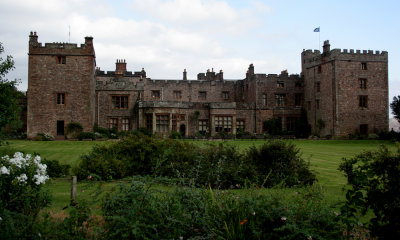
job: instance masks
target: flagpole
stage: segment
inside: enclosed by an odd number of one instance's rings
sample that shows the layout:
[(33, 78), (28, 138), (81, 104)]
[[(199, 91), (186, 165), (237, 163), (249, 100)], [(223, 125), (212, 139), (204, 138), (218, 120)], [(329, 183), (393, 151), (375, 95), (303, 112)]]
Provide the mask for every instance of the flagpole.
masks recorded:
[(321, 51), (320, 37), (320, 31), (321, 33), (320, 27), (319, 25), (318, 29), (319, 27), (319, 48), (317, 48)]

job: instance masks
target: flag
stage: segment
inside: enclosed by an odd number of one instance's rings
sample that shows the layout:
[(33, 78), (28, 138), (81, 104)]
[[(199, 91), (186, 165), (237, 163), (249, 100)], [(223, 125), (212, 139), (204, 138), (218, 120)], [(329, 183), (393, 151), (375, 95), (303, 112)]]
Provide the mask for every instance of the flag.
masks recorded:
[(314, 32), (320, 32), (320, 27), (318, 27), (314, 29)]

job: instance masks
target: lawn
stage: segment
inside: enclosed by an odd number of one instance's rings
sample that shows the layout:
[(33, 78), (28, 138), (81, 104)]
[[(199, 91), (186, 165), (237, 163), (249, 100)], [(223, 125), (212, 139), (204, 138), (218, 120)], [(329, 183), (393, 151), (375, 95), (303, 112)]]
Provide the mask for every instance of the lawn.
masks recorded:
[[(349, 158), (365, 150), (377, 150), (380, 145), (385, 145), (392, 151), (396, 150), (396, 145), (390, 141), (367, 140), (288, 140), (295, 144), (300, 150), (304, 159), (310, 161), (311, 169), (316, 172), (319, 184), (326, 191), (326, 196), (330, 201), (335, 202), (344, 199), (343, 186), (345, 186), (346, 180), (342, 173), (338, 171), (338, 167), (343, 157)], [(44, 158), (51, 160), (57, 160), (62, 163), (68, 163), (73, 167), (77, 165), (82, 154), (88, 153), (95, 144), (109, 144), (109, 141), (104, 142), (88, 141), (53, 141), (49, 142), (31, 141), (11, 140), (9, 146), (18, 151), (22, 151), (26, 153), (38, 153)], [(54, 197), (54, 203), (52, 208), (59, 209), (68, 204), (70, 193), (70, 183), (68, 179), (54, 179), (48, 186)], [(226, 141), (226, 144), (234, 144), (240, 149), (244, 151), (249, 147), (254, 145), (257, 146), (262, 144), (266, 141), (260, 140), (238, 140), (234, 141)], [(85, 183), (81, 183), (78, 187), (78, 198), (85, 198), (89, 200), (91, 198), (86, 190)], [(209, 141), (189, 141), (198, 144), (203, 144)], [(211, 143), (218, 144), (223, 142), (217, 141)], [(107, 184), (108, 188), (114, 184)]]

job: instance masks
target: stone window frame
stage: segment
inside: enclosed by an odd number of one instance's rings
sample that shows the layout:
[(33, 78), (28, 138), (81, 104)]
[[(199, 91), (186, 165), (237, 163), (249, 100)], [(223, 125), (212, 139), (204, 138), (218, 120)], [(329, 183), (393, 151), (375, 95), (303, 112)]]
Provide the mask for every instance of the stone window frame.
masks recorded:
[(56, 61), (57, 59), (57, 64), (66, 64), (66, 56), (60, 55), (58, 57), (57, 55)]
[(229, 96), (230, 98), (229, 94), (230, 95), (229, 93), (231, 92), (227, 91), (222, 91), (222, 98), (225, 100), (229, 100)]
[(169, 132), (169, 114), (156, 114), (156, 132), (161, 133)]
[(361, 70), (368, 70), (367, 63), (368, 62), (361, 62)]
[(161, 94), (160, 96), (160, 90), (152, 90), (151, 93), (152, 98), (155, 99), (160, 99)]
[(64, 92), (57, 92), (56, 95), (56, 104), (59, 105), (64, 105), (66, 104), (66, 100), (65, 102), (66, 99), (65, 96), (66, 98), (66, 93)]
[(110, 129), (114, 129), (112, 128), (118, 129), (118, 118), (116, 117), (109, 117), (108, 122), (108, 128)]
[(205, 100), (207, 99), (207, 92), (205, 91), (200, 91), (198, 92), (199, 96), (198, 94), (198, 99)]
[(129, 107), (129, 95), (111, 95), (111, 101), (112, 109), (128, 109)]
[(208, 132), (208, 119), (199, 119), (198, 122), (198, 131), (202, 134), (204, 135), (205, 134)]
[(295, 93), (295, 106), (298, 107), (303, 105), (302, 101), (303, 95), (302, 93)]
[(241, 128), (242, 131), (245, 131), (245, 119), (236, 119), (236, 132), (239, 132)]
[(360, 95), (358, 96), (359, 102), (359, 107), (362, 108), (368, 108), (368, 95)]
[(146, 128), (150, 131), (152, 131), (153, 125), (153, 115), (151, 112), (150, 114), (146, 114), (145, 117), (145, 122)]
[(316, 99), (316, 109), (319, 110), (320, 108), (320, 99)]
[(316, 92), (320, 92), (321, 90), (321, 82), (316, 82)]
[(215, 132), (217, 133), (223, 131), (226, 133), (231, 133), (233, 128), (233, 116), (229, 115), (215, 115), (214, 118)]
[(265, 106), (267, 105), (267, 93), (263, 93), (262, 96), (262, 105)]
[(177, 99), (181, 99), (182, 97), (182, 91), (180, 90), (174, 90), (173, 93), (174, 98)]
[(320, 64), (317, 68), (317, 72), (319, 75), (322, 71), (322, 68)]
[(359, 85), (360, 89), (367, 89), (367, 79), (365, 78), (359, 78)]
[(123, 118), (121, 121), (122, 131), (129, 131), (129, 118)]
[(275, 96), (275, 105), (279, 107), (281, 107), (285, 106), (286, 94), (276, 93)]

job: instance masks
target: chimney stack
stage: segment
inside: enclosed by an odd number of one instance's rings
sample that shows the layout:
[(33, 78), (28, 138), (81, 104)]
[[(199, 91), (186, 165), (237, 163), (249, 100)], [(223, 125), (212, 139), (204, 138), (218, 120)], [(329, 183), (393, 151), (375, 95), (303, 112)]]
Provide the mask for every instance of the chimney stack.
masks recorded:
[(187, 80), (187, 74), (186, 69), (184, 69), (183, 76), (183, 80)]
[(324, 41), (323, 49), (323, 53), (326, 53), (330, 51), (330, 47), (329, 40), (325, 40), (327, 41)]

